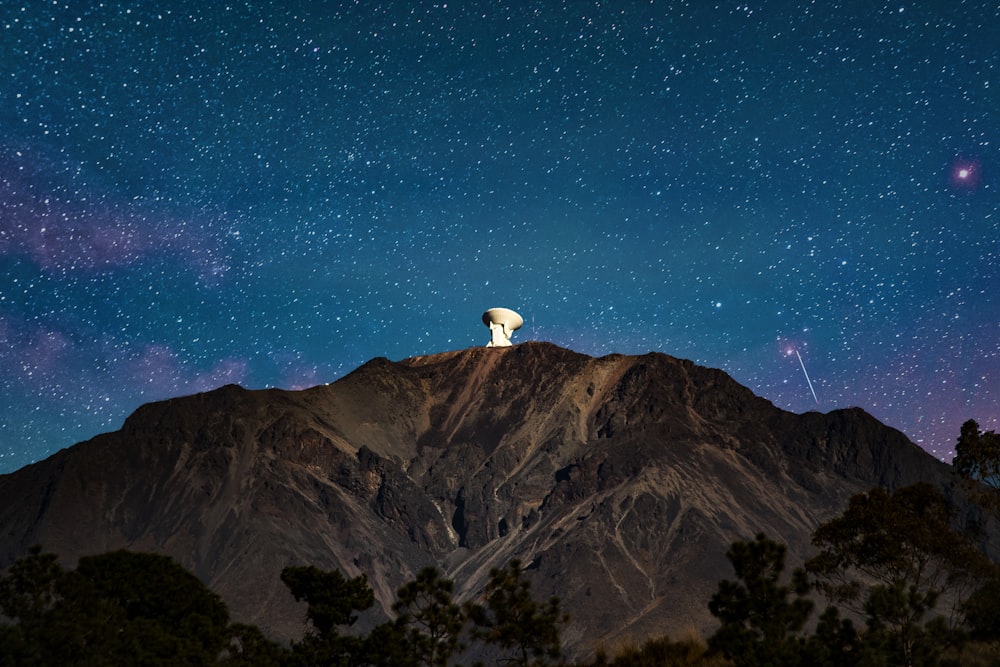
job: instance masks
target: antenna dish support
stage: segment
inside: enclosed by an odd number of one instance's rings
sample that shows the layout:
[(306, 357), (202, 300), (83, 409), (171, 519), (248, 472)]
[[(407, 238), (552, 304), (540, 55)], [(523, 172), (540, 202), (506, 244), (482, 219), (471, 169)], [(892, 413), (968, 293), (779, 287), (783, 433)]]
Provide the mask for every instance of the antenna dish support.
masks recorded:
[(523, 319), (515, 312), (506, 308), (491, 308), (483, 314), (482, 321), (491, 330), (491, 340), (485, 347), (508, 347), (512, 345), (510, 338), (514, 331), (520, 328), (523, 324)]

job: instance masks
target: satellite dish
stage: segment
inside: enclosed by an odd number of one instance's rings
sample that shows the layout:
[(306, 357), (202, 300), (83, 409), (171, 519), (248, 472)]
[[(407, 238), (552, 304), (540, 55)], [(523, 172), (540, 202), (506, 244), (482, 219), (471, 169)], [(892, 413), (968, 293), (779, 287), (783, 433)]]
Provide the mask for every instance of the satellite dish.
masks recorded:
[(486, 347), (507, 347), (512, 345), (510, 338), (513, 332), (523, 325), (523, 318), (512, 310), (505, 308), (491, 308), (483, 314), (482, 321), (491, 331), (491, 340)]

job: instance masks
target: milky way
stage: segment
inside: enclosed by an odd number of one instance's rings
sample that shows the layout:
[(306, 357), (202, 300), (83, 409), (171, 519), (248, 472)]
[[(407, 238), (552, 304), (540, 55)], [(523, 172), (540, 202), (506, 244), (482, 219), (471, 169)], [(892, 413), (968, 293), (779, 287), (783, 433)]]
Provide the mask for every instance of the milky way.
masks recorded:
[[(120, 424), (139, 404), (225, 385), (298, 388), (333, 381), (372, 357), (402, 358), (480, 345), (490, 340), (479, 314), (493, 305), (516, 309), (526, 322), (513, 341), (546, 340), (588, 354), (662, 352), (719, 368), (780, 407), (798, 412), (860, 406), (947, 461), (964, 419), (1000, 429), (1000, 216), (997, 200), (1000, 14), (997, 2), (481, 2), (24, 2), (0, 4), (0, 471), (9, 471)], [(818, 405), (792, 351), (808, 366)]]

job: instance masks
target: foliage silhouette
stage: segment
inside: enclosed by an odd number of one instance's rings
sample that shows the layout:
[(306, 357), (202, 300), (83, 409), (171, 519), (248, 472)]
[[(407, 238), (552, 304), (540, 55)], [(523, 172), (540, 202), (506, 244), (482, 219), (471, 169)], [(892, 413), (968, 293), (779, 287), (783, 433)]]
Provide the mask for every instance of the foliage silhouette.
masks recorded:
[(818, 589), (832, 599), (862, 614), (866, 620), (865, 647), (870, 651), (894, 653), (905, 664), (928, 659), (961, 638), (955, 631), (960, 619), (958, 613), (950, 613), (945, 621), (933, 614), (944, 591), (957, 603), (951, 608), (958, 610), (963, 600), (992, 577), (994, 567), (968, 536), (952, 527), (953, 511), (940, 491), (925, 482), (890, 491), (879, 488), (853, 497), (843, 514), (819, 526), (813, 536), (813, 542), (821, 551), (805, 564)]
[(367, 581), (367, 575), (362, 575), (348, 580), (339, 570), (325, 571), (313, 566), (291, 566), (282, 569), (281, 578), (297, 601), (307, 601), (307, 617), (319, 634), (325, 636), (331, 634), (336, 626), (349, 626), (355, 623), (357, 616), (354, 612), (368, 610), (374, 603), (374, 594)]
[(753, 541), (733, 543), (726, 555), (735, 570), (737, 581), (723, 580), (709, 602), (709, 611), (721, 621), (721, 626), (709, 639), (709, 647), (730, 659), (738, 666), (792, 665), (798, 663), (805, 646), (804, 640), (799, 634), (811, 614), (813, 603), (805, 597), (810, 587), (802, 571), (794, 572), (792, 587), (778, 583), (784, 570), (786, 548), (759, 533)]
[(819, 618), (814, 633), (806, 639), (803, 655), (803, 664), (813, 667), (853, 667), (860, 664), (860, 636), (851, 620), (841, 617), (839, 609), (831, 605), (826, 608)]
[(297, 601), (305, 601), (307, 605), (307, 617), (313, 626), (313, 631), (308, 633), (300, 642), (294, 643), (292, 665), (345, 665), (358, 664), (366, 650), (364, 639), (356, 635), (341, 635), (336, 627), (353, 625), (357, 619), (357, 612), (371, 608), (374, 603), (374, 593), (368, 584), (367, 575), (362, 575), (349, 579), (337, 570), (327, 571), (311, 566), (292, 566), (282, 569), (281, 578)]
[(975, 592), (965, 601), (962, 608), (967, 626), (973, 638), (980, 641), (1000, 641), (1000, 577), (994, 577)]
[(247, 624), (232, 624), (230, 627), (229, 640), (221, 661), (228, 667), (281, 667), (286, 664), (287, 650), (276, 642), (267, 638), (258, 627)]
[(976, 421), (968, 420), (961, 426), (959, 439), (956, 445), (956, 454), (953, 460), (953, 465), (957, 473), (967, 479), (983, 486), (978, 497), (995, 511), (1000, 510), (1000, 435), (992, 431), (981, 432)]
[(561, 611), (559, 598), (553, 597), (543, 604), (535, 602), (530, 594), (530, 583), (523, 575), (521, 561), (514, 559), (505, 567), (492, 569), (485, 593), (485, 605), (473, 604), (466, 605), (466, 612), (473, 625), (473, 636), (487, 643), (513, 652), (510, 663), (517, 666), (540, 665), (561, 659), (561, 650), (559, 625), (568, 620), (568, 616)]
[(222, 600), (182, 567), (166, 556), (119, 551), (81, 558), (75, 571), (63, 570), (55, 556), (35, 547), (0, 577), (0, 612), (12, 622), (1, 627), (0, 653), (3, 665), (90, 665), (105, 664), (158, 665), (217, 665), (231, 639), (228, 611)]
[(398, 615), (397, 622), (403, 630), (404, 635), (417, 663), (426, 667), (445, 667), (453, 654), (464, 648), (460, 640), (462, 631), (468, 621), (461, 607), (452, 600), (454, 584), (451, 580), (443, 579), (437, 568), (427, 567), (420, 571), (415, 580), (400, 588), (393, 609)]

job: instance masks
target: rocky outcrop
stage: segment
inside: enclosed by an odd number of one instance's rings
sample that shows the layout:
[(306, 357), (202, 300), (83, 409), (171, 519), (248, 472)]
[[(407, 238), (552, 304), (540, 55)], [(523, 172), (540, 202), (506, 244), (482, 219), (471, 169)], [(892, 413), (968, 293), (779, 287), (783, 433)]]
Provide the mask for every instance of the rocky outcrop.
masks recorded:
[(730, 542), (763, 532), (788, 544), (792, 565), (809, 554), (809, 536), (817, 523), (840, 512), (850, 495), (879, 484), (891, 488), (923, 479), (946, 486), (950, 469), (859, 409), (797, 415), (779, 410), (723, 373), (661, 354), (593, 358), (543, 343), (526, 343), (508, 348), (476, 348), (395, 362), (377, 358), (333, 384), (302, 391), (248, 391), (234, 386), (141, 407), (117, 430), (68, 449), (0, 480), (0, 566), (5, 566), (39, 542), (71, 563), (81, 555), (122, 547), (171, 554), (225, 597), (236, 619), (258, 624), (274, 636), (300, 636), (305, 618), (277, 577), (285, 565), (306, 563), (369, 576), (385, 612), (396, 588), (426, 564), (436, 564), (456, 581), (464, 598), (478, 594), (490, 569), (517, 557), (526, 564), (537, 595), (559, 595), (573, 616), (564, 637), (576, 654), (631, 638), (712, 627), (706, 604), (718, 580), (731, 575), (723, 554)]

